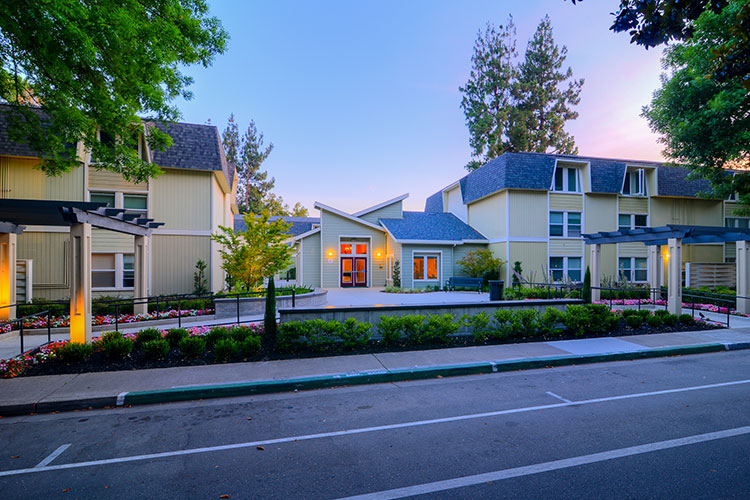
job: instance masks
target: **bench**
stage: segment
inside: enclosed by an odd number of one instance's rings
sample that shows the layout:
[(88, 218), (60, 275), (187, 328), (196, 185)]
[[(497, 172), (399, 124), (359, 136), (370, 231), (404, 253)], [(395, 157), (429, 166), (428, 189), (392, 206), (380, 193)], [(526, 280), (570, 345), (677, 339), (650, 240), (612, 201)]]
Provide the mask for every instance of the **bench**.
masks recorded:
[(483, 278), (457, 277), (451, 277), (446, 281), (445, 288), (447, 290), (453, 290), (458, 287), (469, 288), (476, 288), (481, 294), (483, 283)]

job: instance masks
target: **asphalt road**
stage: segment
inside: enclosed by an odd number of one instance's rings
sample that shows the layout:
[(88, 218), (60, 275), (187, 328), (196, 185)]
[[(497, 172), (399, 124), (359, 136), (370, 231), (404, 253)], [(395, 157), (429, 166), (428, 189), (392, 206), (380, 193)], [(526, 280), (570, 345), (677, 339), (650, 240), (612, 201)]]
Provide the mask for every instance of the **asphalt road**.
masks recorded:
[(138, 498), (255, 499), (332, 499), (371, 494), (361, 498), (655, 499), (750, 498), (750, 351), (731, 352), (403, 383), (331, 389), (310, 392), (0, 419), (0, 499)]

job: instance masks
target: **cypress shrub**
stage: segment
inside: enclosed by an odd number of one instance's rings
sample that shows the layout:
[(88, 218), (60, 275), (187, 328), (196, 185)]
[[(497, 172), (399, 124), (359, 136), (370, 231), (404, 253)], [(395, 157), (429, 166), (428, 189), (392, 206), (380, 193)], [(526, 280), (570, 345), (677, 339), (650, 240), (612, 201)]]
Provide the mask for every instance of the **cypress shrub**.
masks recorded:
[(263, 349), (267, 351), (271, 351), (275, 348), (277, 332), (276, 313), (276, 303), (275, 286), (273, 276), (270, 276), (268, 282), (265, 306), (264, 325), (264, 329), (261, 340)]
[(587, 266), (584, 276), (581, 297), (585, 304), (591, 303), (591, 276), (589, 267)]

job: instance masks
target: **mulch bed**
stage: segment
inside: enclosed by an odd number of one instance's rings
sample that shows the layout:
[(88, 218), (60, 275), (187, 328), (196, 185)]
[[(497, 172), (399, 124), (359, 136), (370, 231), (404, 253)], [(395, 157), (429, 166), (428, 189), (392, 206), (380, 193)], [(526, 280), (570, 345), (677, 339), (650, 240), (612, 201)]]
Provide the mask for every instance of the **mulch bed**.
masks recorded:
[[(333, 345), (322, 351), (309, 351), (292, 353), (262, 352), (252, 357), (243, 359), (237, 358), (234, 362), (294, 359), (346, 355), (386, 353), (461, 347), (468, 347), (480, 345), (495, 345), (604, 337), (612, 337), (636, 335), (710, 330), (723, 327), (712, 324), (697, 322), (691, 325), (679, 324), (674, 327), (665, 326), (654, 328), (644, 325), (637, 329), (633, 329), (620, 322), (619, 327), (605, 335), (594, 335), (578, 337), (568, 335), (542, 336), (530, 338), (488, 339), (484, 344), (477, 344), (470, 334), (460, 334), (452, 337), (448, 343), (425, 345), (417, 345), (406, 343), (386, 347), (376, 340), (369, 341), (363, 348), (346, 350), (340, 345)], [(52, 360), (30, 366), (21, 376), (32, 376), (97, 372), (206, 365), (215, 363), (213, 352), (207, 351), (197, 359), (184, 358), (178, 349), (171, 349), (165, 359), (159, 360), (148, 359), (143, 352), (135, 348), (126, 359), (119, 361), (111, 361), (101, 352), (95, 352), (84, 362), (71, 365)]]

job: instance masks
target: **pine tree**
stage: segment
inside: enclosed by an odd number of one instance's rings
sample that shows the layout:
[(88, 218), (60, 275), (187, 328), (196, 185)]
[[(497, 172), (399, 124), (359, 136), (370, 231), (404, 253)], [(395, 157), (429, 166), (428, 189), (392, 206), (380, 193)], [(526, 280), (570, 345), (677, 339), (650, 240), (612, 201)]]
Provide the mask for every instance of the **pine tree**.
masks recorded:
[(246, 212), (260, 213), (266, 206), (264, 205), (275, 184), (275, 180), (272, 176), (269, 180), (267, 171), (260, 170), (261, 165), (268, 157), (273, 149), (273, 142), (264, 148), (264, 135), (257, 130), (255, 123), (252, 119), (242, 139), (241, 160), (238, 166), (238, 177), (244, 181), (242, 192)]
[(580, 102), (580, 94), (584, 79), (568, 81), (572, 78), (572, 70), (568, 67), (565, 72), (560, 72), (567, 55), (567, 47), (559, 48), (552, 37), (552, 28), (549, 16), (545, 16), (527, 46), (524, 62), (520, 65), (518, 81), (514, 88), (518, 111), (510, 136), (516, 149), (526, 151), (577, 154), (574, 137), (564, 130), (565, 122), (578, 118), (578, 112), (571, 108)]

